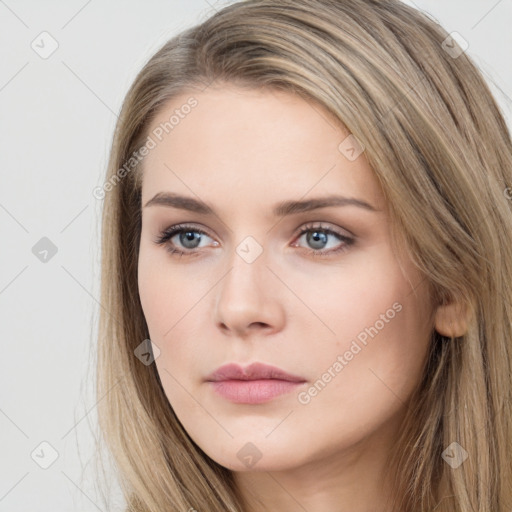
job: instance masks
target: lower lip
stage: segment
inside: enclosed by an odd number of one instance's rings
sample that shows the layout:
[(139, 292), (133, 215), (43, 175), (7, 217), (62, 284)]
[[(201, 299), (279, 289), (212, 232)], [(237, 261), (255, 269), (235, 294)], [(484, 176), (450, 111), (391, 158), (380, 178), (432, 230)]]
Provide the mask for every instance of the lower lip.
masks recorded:
[(218, 394), (235, 403), (246, 404), (255, 404), (267, 402), (278, 396), (296, 389), (301, 383), (275, 379), (264, 379), (260, 380), (251, 380), (247, 381), (239, 380), (213, 381), (209, 381), (213, 388)]

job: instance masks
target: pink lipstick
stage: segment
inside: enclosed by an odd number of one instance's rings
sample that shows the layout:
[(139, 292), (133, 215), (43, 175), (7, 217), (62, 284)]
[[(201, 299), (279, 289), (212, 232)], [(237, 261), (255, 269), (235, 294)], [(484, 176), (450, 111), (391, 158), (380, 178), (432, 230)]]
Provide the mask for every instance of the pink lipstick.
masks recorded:
[(283, 394), (293, 390), (306, 381), (304, 378), (290, 374), (279, 368), (261, 363), (254, 363), (244, 368), (239, 365), (232, 363), (220, 367), (206, 378), (216, 393), (235, 403), (244, 404), (257, 404), (267, 402)]

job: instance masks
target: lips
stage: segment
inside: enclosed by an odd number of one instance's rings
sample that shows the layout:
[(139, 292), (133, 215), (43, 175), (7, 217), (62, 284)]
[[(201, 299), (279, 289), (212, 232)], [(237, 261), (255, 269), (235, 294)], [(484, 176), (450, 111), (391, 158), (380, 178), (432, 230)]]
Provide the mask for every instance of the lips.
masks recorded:
[(279, 368), (261, 363), (254, 363), (244, 368), (237, 364), (232, 363), (220, 367), (207, 377), (206, 381), (215, 393), (227, 400), (236, 404), (245, 404), (254, 405), (268, 402), (282, 395), (289, 394), (307, 380), (289, 373)]
[(206, 380), (210, 382), (216, 382), (236, 380), (244, 381), (261, 380), (266, 380), (268, 379), (300, 383), (307, 381), (304, 378), (288, 373), (277, 367), (268, 365), (261, 363), (253, 363), (244, 368), (237, 364), (231, 363), (220, 367), (208, 376)]

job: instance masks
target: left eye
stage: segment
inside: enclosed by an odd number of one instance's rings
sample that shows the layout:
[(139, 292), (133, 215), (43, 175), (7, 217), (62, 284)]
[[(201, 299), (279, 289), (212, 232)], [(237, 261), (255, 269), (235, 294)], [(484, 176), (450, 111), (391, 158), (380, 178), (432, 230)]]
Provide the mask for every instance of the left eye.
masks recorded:
[[(304, 238), (310, 249), (317, 251), (324, 249), (330, 249), (334, 246), (339, 245), (339, 240), (348, 242), (348, 237), (345, 237), (331, 230), (315, 228), (310, 228), (302, 231), (298, 240)], [(329, 241), (333, 242), (329, 246)]]
[(304, 239), (308, 247), (313, 254), (329, 254), (344, 250), (354, 242), (353, 238), (341, 234), (336, 231), (320, 226), (306, 226), (299, 234), (297, 241)]

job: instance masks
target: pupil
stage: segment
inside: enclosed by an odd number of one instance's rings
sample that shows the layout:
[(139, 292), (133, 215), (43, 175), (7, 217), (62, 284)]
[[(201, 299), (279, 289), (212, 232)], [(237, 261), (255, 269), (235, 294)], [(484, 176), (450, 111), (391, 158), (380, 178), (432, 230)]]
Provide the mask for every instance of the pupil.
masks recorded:
[(307, 237), (309, 243), (316, 249), (321, 249), (327, 242), (327, 234), (323, 232), (319, 231), (314, 231), (316, 232), (310, 232)]

